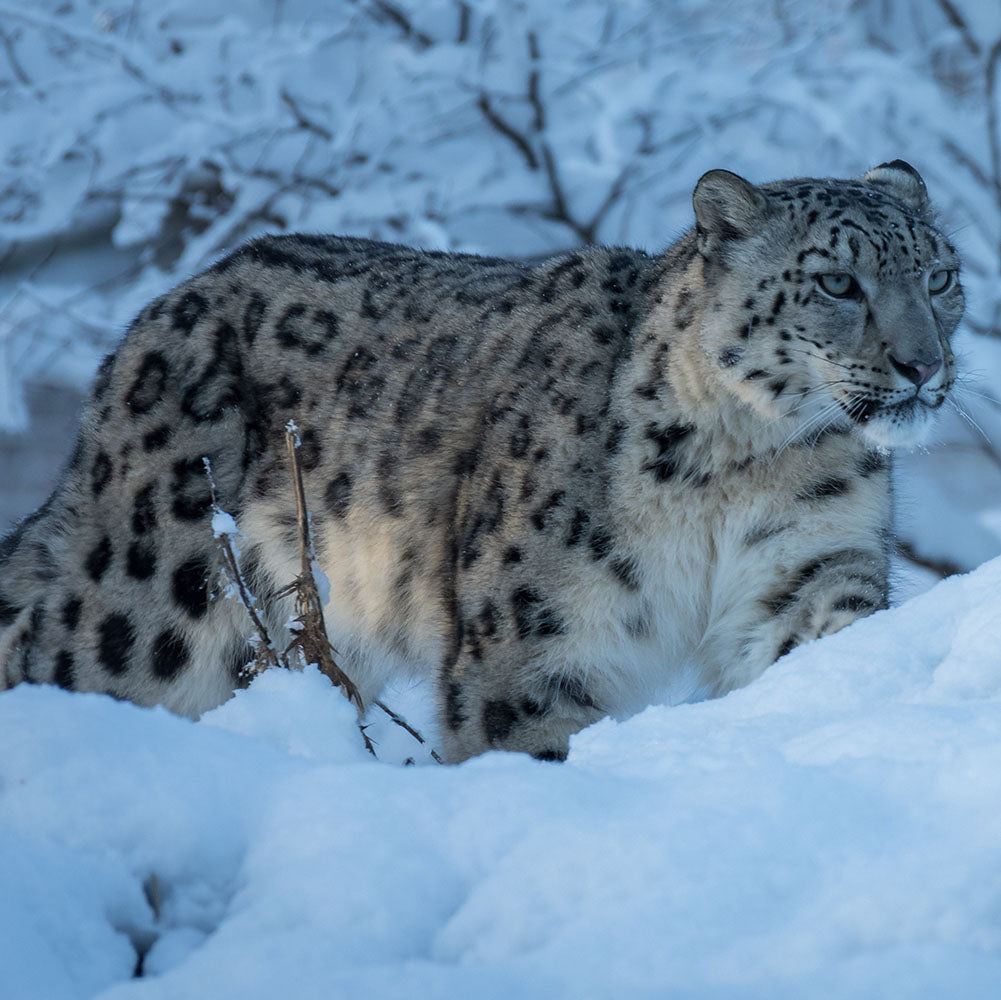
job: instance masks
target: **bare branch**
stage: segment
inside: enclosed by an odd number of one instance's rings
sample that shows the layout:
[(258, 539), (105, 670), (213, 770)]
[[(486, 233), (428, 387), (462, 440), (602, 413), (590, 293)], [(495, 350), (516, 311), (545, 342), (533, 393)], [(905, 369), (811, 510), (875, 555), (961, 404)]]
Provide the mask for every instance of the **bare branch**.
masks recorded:
[[(417, 740), (420, 744), (425, 745), (426, 741), (419, 731), (410, 725), (404, 718), (394, 711), (381, 701), (376, 701), (375, 705), (387, 715), (394, 723), (402, 728)], [(443, 763), (442, 759), (434, 749), (429, 747), (430, 756), (438, 763)]]
[(456, 39), (457, 44), (464, 44), (469, 40), (471, 23), (471, 9), (469, 3), (464, 0), (456, 0), (458, 8), (458, 25)]
[(162, 913), (163, 895), (156, 873), (151, 873), (143, 883), (142, 887), (145, 898), (151, 909), (155, 921), (159, 921)]
[(532, 126), (535, 132), (541, 133), (546, 127), (545, 109), (540, 94), (540, 73), (539, 69), (540, 53), (537, 37), (534, 32), (529, 32), (527, 36), (528, 47), (532, 66), (529, 75), (527, 93), (528, 99), (534, 113)]
[(586, 228), (590, 235), (587, 242), (595, 242), (598, 230), (608, 212), (621, 197), (628, 179), (633, 171), (632, 165), (627, 165), (619, 174), (610, 188), (605, 198)]
[[(998, 91), (998, 71), (1001, 60), (1001, 37), (992, 46), (987, 60), (986, 72), (987, 127), (992, 173), (992, 188), (996, 207), (1001, 213), (1001, 126), (999, 126), (999, 104), (1001, 96)], [(999, 268), (1001, 268), (1001, 238), (997, 244)]]
[(364, 742), (365, 747), (373, 757), (377, 757), (375, 749), (375, 745), (371, 738), (366, 733), (367, 726), (359, 723), (358, 728)]
[(551, 148), (545, 141), (541, 146), (544, 165), (552, 200), (552, 208), (544, 214), (546, 218), (564, 224), (574, 232), (580, 242), (584, 244), (592, 244), (596, 242), (598, 229), (610, 209), (621, 197), (627, 180), (632, 171), (628, 166), (622, 170), (610, 188), (605, 198), (590, 221), (582, 223), (573, 216), (568, 203)]
[(307, 662), (316, 664), (335, 686), (341, 687), (349, 700), (354, 701), (361, 713), (365, 710), (358, 688), (334, 661), (323, 615), (322, 605), (313, 571), (314, 554), (297, 445), (297, 429), (291, 421), (286, 428), (286, 445), (292, 470), (294, 495), (296, 504), (300, 570), (296, 583), (296, 603), (302, 630), (297, 636), (294, 644), (300, 647)]
[(581, 228), (570, 215), (553, 154), (549, 143), (545, 141), (542, 145), (542, 156), (553, 205), (551, 212), (548, 216), (555, 221), (561, 221), (569, 226), (583, 239)]
[(527, 139), (515, 129), (494, 110), (486, 93), (481, 93), (477, 99), (477, 106), (491, 125), (493, 127), (515, 145), (524, 158), (529, 169), (537, 170), (539, 166), (538, 158)]
[[(256, 632), (256, 639), (250, 640), (255, 652), (253, 663), (243, 667), (244, 673), (253, 676), (271, 667), (288, 666), (279, 656), (266, 627), (257, 612), (257, 601), (247, 586), (239, 565), (238, 557), (233, 547), (230, 533), (226, 531), (216, 531), (216, 540), (229, 580), (237, 589), (240, 601), (251, 621)], [(212, 502), (213, 520), (218, 516), (227, 516), (217, 502), (216, 486), (212, 472), (210, 459), (206, 456), (203, 463), (210, 487)]]
[(126, 55), (122, 54), (120, 58), (122, 66), (128, 74), (153, 92), (159, 99), (172, 108), (179, 104), (201, 104), (202, 96), (197, 93), (186, 94), (172, 89), (151, 79), (142, 68)]
[[(248, 589), (241, 572), (237, 558), (228, 535), (224, 534), (218, 537), (217, 542), (230, 580), (237, 588), (241, 603), (249, 616), (256, 632), (256, 638), (251, 640), (255, 653), (253, 663), (244, 665), (243, 673), (253, 676), (271, 667), (287, 667), (287, 663), (282, 663), (264, 624), (257, 613), (255, 599)], [(215, 512), (219, 512), (218, 508), (214, 506)]]
[(402, 31), (405, 37), (414, 41), (418, 49), (426, 49), (433, 45), (434, 41), (429, 35), (415, 28), (408, 15), (396, 5), (385, 0), (372, 0), (371, 6), (374, 10), (377, 19), (387, 20), (397, 25)]
[(999, 95), (997, 85), (999, 63), (1001, 63), (1001, 38), (999, 38), (992, 47), (987, 60), (986, 69), (987, 126), (993, 177), (992, 183), (997, 204), (1001, 210), (1001, 128), (999, 128)]
[(304, 113), (296, 99), (283, 87), (280, 92), (280, 99), (290, 110), (297, 123), (300, 127), (317, 135), (326, 141), (330, 141), (334, 138), (332, 132), (325, 127), (315, 122)]
[(9, 33), (0, 29), (0, 41), (3, 45), (10, 65), (18, 82), (25, 86), (31, 86), (31, 81), (22, 67), (14, 49), (13, 39)]
[(971, 31), (963, 16), (950, 0), (936, 0), (950, 24), (958, 30), (967, 48), (973, 56), (979, 58), (981, 54), (981, 47)]
[[(611, 208), (621, 197), (632, 170), (628, 167), (622, 170), (593, 216), (588, 222), (582, 222), (573, 215), (550, 142), (543, 137), (547, 126), (546, 107), (541, 94), (541, 77), (539, 67), (541, 56), (539, 42), (535, 32), (529, 31), (526, 37), (531, 66), (527, 82), (526, 99), (532, 111), (531, 135), (538, 137), (538, 146), (549, 192), (550, 206), (539, 213), (543, 218), (566, 225), (575, 235), (580, 243), (591, 244), (596, 241), (598, 229)], [(510, 125), (491, 105), (487, 95), (481, 91), (476, 104), (493, 127), (513, 143), (520, 152), (531, 170), (538, 170), (540, 159), (527, 136)]]
[(183, 94), (153, 80), (131, 57), (124, 46), (111, 36), (103, 35), (77, 28), (71, 31), (55, 18), (34, 13), (21, 8), (15, 8), (4, 5), (0, 9), (0, 16), (16, 19), (47, 31), (52, 31), (75, 46), (86, 47), (117, 57), (126, 72), (171, 107), (181, 104), (200, 104), (203, 98), (197, 92)]
[(942, 148), (953, 157), (957, 163), (964, 167), (979, 184), (986, 187), (993, 187), (993, 180), (970, 155), (949, 138), (942, 137)]

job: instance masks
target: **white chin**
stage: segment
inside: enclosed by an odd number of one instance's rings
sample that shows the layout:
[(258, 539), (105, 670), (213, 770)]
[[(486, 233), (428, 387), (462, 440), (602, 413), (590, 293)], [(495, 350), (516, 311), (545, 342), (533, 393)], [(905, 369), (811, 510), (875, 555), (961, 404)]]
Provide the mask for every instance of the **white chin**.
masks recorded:
[(923, 407), (912, 412), (904, 419), (899, 414), (882, 417), (877, 415), (865, 423), (857, 425), (858, 431), (863, 438), (875, 446), (886, 449), (895, 448), (911, 448), (924, 444), (929, 438), (934, 421), (934, 415)]

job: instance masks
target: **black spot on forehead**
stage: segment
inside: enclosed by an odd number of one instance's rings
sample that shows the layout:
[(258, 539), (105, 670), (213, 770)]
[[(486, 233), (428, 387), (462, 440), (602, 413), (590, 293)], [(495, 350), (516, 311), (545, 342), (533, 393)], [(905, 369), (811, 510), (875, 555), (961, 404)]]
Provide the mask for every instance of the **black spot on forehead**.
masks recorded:
[(792, 186), (787, 182), (776, 182), (762, 186), (762, 190), (771, 200), (781, 203), (797, 203), (803, 208), (808, 208), (814, 211), (811, 223), (822, 216), (825, 220), (839, 219), (844, 212), (861, 211), (870, 226), (891, 220), (895, 217), (908, 219), (923, 225), (908, 211), (906, 206), (880, 187), (858, 181), (831, 179), (805, 179), (793, 182)]

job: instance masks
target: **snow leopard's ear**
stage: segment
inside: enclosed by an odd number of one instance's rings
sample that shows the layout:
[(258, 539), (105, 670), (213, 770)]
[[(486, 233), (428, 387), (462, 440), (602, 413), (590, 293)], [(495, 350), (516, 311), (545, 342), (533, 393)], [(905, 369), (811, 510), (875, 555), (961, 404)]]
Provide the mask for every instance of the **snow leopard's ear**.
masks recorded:
[(890, 162), (881, 164), (867, 172), (863, 178), (865, 182), (879, 186), (919, 217), (924, 218), (930, 214), (930, 203), (924, 182), (917, 170), (905, 161), (897, 159)]
[(764, 218), (769, 214), (769, 204), (764, 194), (751, 183), (734, 173), (723, 169), (715, 169), (704, 174), (697, 183), (693, 195), (699, 251), (706, 253), (732, 241), (742, 240), (759, 231)]

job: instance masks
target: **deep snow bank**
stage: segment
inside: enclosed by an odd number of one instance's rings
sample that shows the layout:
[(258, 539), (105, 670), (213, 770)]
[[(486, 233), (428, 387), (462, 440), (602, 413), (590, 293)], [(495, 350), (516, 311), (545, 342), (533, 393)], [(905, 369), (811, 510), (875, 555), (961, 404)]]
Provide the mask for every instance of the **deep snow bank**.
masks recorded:
[[(797, 650), (750, 687), (718, 701), (649, 710), (624, 723), (603, 722), (579, 735), (564, 766), (495, 753), (455, 768), (402, 767), (375, 762), (361, 750), (347, 703), (317, 673), (268, 675), (198, 724), (98, 697), (25, 686), (0, 696), (0, 995), (6, 998), (329, 997), (792, 997), (997, 997), (1001, 990), (1001, 564), (1000, 559), (828, 640)], [(143, 979), (133, 980), (135, 943), (151, 945)]]

